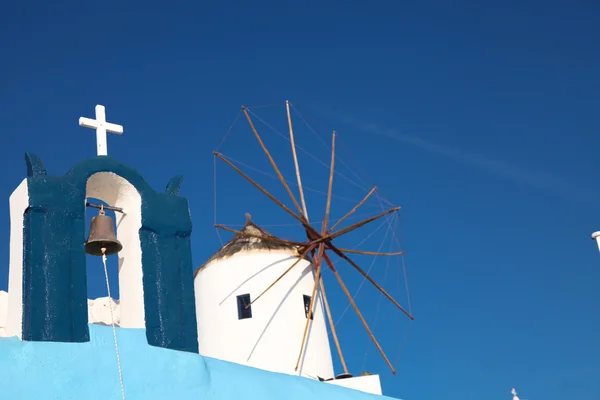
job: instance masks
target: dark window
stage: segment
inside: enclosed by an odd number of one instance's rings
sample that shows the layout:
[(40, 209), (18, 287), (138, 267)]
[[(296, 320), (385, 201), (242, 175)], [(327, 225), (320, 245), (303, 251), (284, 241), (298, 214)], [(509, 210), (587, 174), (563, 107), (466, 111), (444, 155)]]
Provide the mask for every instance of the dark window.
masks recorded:
[[(305, 317), (308, 318), (308, 315), (310, 307), (311, 300), (311, 296), (303, 295), (304, 305), (305, 313)], [(314, 319), (314, 310), (313, 313), (311, 315), (311, 320)]]
[(249, 294), (243, 294), (245, 295), (241, 295), (237, 296), (238, 315), (238, 319), (244, 319), (251, 318), (252, 316), (252, 311), (251, 306), (249, 306), (251, 302)]

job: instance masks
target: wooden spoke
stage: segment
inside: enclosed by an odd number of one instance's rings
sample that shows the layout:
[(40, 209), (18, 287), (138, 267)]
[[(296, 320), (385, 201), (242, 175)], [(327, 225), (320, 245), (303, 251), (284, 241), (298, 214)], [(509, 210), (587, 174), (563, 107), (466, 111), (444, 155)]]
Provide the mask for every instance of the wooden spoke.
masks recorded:
[[(414, 320), (414, 317), (409, 313), (386, 291), (370, 277), (367, 273), (348, 257), (344, 254), (336, 247), (330, 242), (328, 242), (327, 245), (334, 253), (345, 260), (350, 264), (362, 275), (382, 293), (399, 309), (411, 320)], [(325, 255), (326, 260), (329, 259), (326, 253)], [(333, 264), (328, 263), (331, 269)]]
[(308, 331), (308, 328), (312, 319), (313, 311), (313, 307), (317, 286), (321, 278), (321, 262), (325, 251), (324, 244), (320, 244), (319, 247), (317, 259), (317, 262), (312, 264), (315, 266), (315, 281), (313, 287), (311, 298), (308, 311), (303, 335), (300, 349), (295, 369), (296, 372), (298, 370), (304, 348)]
[(324, 235), (320, 235), (315, 232), (314, 228), (311, 228), (310, 233), (307, 227), (307, 233), (311, 244), (317, 244), (323, 242), (330, 243), (331, 240), (350, 232), (356, 229), (380, 218), (391, 213), (396, 212), (401, 208), (399, 207), (395, 207), (385, 211), (375, 216), (366, 219), (350, 226), (329, 234)]
[(294, 136), (292, 122), (290, 112), (289, 102), (286, 99), (286, 107), (287, 115), (290, 137), (290, 141), (295, 168), (298, 186), (301, 201), (302, 205), (303, 214), (308, 222), (308, 216), (306, 204), (303, 189), (300, 172), (296, 149)]
[(332, 135), (332, 146), (331, 159), (329, 180), (328, 191), (326, 205), (325, 215), (322, 224), (321, 236), (325, 235), (327, 231), (328, 221), (329, 223), (329, 217), (331, 205), (331, 201), (333, 185), (334, 172), (335, 160), (335, 146), (336, 132), (334, 131)]
[(270, 199), (278, 205), (289, 214), (303, 225), (305, 229), (313, 234), (319, 235), (317, 231), (306, 221), (305, 221), (303, 217), (298, 215), (291, 210), (284, 204), (263, 188), (251, 178), (243, 172), (236, 166), (228, 160), (221, 154), (215, 151), (212, 153), (231, 167), (249, 182)]
[(366, 321), (353, 299), (338, 273), (333, 266), (329, 258), (325, 253), (325, 260), (327, 264), (331, 264), (330, 266), (338, 282), (342, 288), (347, 297), (369, 335), (372, 340), (379, 351), (388, 365), (394, 375), (396, 374), (396, 371), (388, 358), (373, 334)]
[[(296, 366), (297, 371), (301, 359), (308, 330), (308, 328), (312, 319), (312, 312), (313, 304), (318, 283), (321, 281), (321, 263), (325, 249), (323, 241), (319, 245), (317, 264), (313, 264), (315, 268), (315, 279), (306, 323)], [(329, 181), (325, 215), (322, 225), (321, 235), (326, 234), (331, 204), (331, 200), (333, 184), (335, 157), (335, 142), (336, 134), (334, 130), (332, 137), (332, 151), (331, 160)]]
[(377, 189), (375, 185), (371, 190), (358, 204), (339, 220), (329, 229), (329, 233), (330, 232), (332, 231), (346, 219), (359, 209)]
[(366, 219), (356, 223), (348, 227), (339, 230), (328, 235), (321, 237), (325, 240), (331, 240), (338, 237), (350, 232), (369, 223), (389, 214), (399, 211), (401, 207), (398, 206), (385, 211), (372, 217)]
[(394, 252), (375, 252), (356, 250), (351, 249), (337, 248), (341, 251), (347, 253), (364, 255), (381, 256), (394, 256), (406, 254), (402, 251)]
[(334, 322), (332, 317), (330, 308), (326, 294), (324, 284), (322, 276), (319, 282), (322, 295), (324, 303), (328, 321), (334, 341), (343, 369), (346, 374), (348, 373), (348, 369), (345, 362), (342, 351), (341, 346), (337, 334)]
[(261, 147), (269, 159), (270, 162), (279, 179), (283, 185), (294, 204), (300, 213), (302, 215), (303, 211), (292, 192), (280, 171), (257, 131), (245, 107), (241, 107), (251, 128)]

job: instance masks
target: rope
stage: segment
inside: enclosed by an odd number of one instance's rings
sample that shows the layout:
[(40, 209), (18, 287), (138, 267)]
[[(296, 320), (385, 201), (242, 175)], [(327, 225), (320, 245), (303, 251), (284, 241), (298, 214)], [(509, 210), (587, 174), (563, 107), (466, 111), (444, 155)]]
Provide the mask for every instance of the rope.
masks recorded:
[(229, 128), (225, 134), (222, 138), (219, 144), (216, 148), (215, 151), (218, 151), (224, 143), (234, 126), (242, 111), (240, 108)]
[[(406, 267), (405, 260), (405, 256), (403, 255), (401, 256), (402, 264), (402, 269), (404, 277), (404, 281), (407, 299), (408, 307), (408, 311), (412, 316), (412, 307), (409, 286)], [(399, 249), (404, 249), (404, 237), (403, 232), (401, 228), (399, 228), (399, 232), (401, 237), (399, 241), (395, 233), (396, 229), (396, 223), (394, 227), (390, 224), (390, 228), (392, 229), (392, 237)], [(377, 199), (380, 203), (381, 207), (384, 208), (380, 201), (382, 200), (376, 192), (375, 194)], [(398, 212), (396, 222), (400, 221), (400, 215)]]
[[(311, 132), (323, 145), (326, 148), (331, 152), (331, 148), (321, 137), (296, 108), (294, 105), (290, 104), (291, 108), (294, 110), (301, 120)], [(370, 185), (353, 171), (341, 158), (339, 162), (363, 184), (367, 187), (373, 185)], [(337, 139), (339, 141), (339, 135)]]
[[(218, 224), (217, 223), (217, 168), (217, 160), (216, 156), (213, 156), (214, 164), (214, 178), (213, 176), (214, 184), (213, 188), (214, 216), (214, 225)], [(224, 243), (219, 231), (219, 230), (215, 225), (215, 229), (219, 240), (223, 247)]]
[[(402, 263), (402, 267), (404, 278), (405, 287), (409, 312), (412, 316), (412, 308), (411, 299), (408, 281), (406, 265), (405, 264), (405, 258), (403, 254), (401, 257)], [(404, 249), (404, 236), (402, 228), (399, 228), (400, 232), (402, 249)], [(393, 236), (396, 241), (397, 245), (400, 246), (400, 244), (397, 239), (395, 235)], [(398, 221), (400, 218), (400, 216), (398, 216)]]
[[(238, 160), (228, 156), (220, 155), (225, 158), (232, 163), (237, 164), (246, 168), (254, 171), (275, 180), (280, 180), (277, 176), (261, 170), (257, 168)], [(358, 203), (360, 200), (353, 199), (332, 194), (332, 198), (335, 198), (339, 200), (348, 202), (354, 204)], [(303, 190), (314, 192), (322, 195), (327, 196), (327, 193), (307, 186), (303, 185)], [(297, 183), (289, 182), (288, 185), (298, 187)], [(372, 207), (376, 207), (378, 206), (370, 204), (366, 204), (363, 206)]]
[[(399, 227), (400, 241), (395, 233), (397, 225), (403, 226), (399, 223), (401, 218), (400, 213), (395, 215), (396, 218), (393, 227), (390, 222), (389, 228), (391, 228), (392, 238), (399, 249), (404, 249), (404, 239), (403, 230)], [(408, 311), (411, 315), (413, 314), (408, 280), (405, 259), (405, 255), (401, 255), (401, 263), (408, 306)], [(397, 340), (397, 356), (394, 365), (398, 365), (403, 351), (408, 339), (411, 325), (413, 321), (409, 321), (406, 327), (403, 339), (401, 340)], [(383, 210), (382, 201), (386, 201), (377, 192), (375, 195)], [(401, 286), (400, 280), (401, 282), (400, 270), (397, 268), (397, 274), (398, 286)], [(400, 335), (400, 321), (398, 318), (397, 329), (399, 337)], [(386, 221), (390, 221), (387, 218)]]
[(244, 106), (247, 110), (261, 108), (269, 108), (284, 105), (280, 102), (276, 103), (274, 103), (258, 105), (250, 106)]
[[(395, 365), (399, 365), (400, 360), (410, 332), (410, 328), (413, 321), (409, 320), (405, 330), (403, 339), (400, 340), (401, 333), (400, 332), (400, 318), (397, 321), (397, 331), (398, 337), (396, 341), (397, 345), (397, 353), (395, 363)], [(412, 316), (412, 309), (409, 289), (407, 276), (405, 262), (405, 257), (403, 254), (401, 257), (402, 268), (404, 275), (404, 280), (407, 298), (409, 312)], [(401, 238), (402, 250), (404, 247), (404, 240), (402, 228), (400, 226), (399, 230)], [(399, 270), (397, 268), (397, 283), (399, 288), (401, 285), (401, 278)], [(394, 226), (401, 225), (400, 222), (401, 215), (398, 214)], [(393, 232), (392, 232), (395, 243), (399, 246), (398, 239), (395, 234), (395, 227)]]
[(213, 180), (214, 181), (213, 188), (213, 194), (214, 220), (213, 222), (216, 226), (217, 222), (217, 167), (216, 156), (213, 156), (213, 169), (214, 173)]
[[(359, 245), (363, 243), (371, 236), (376, 232), (384, 225), (386, 224), (389, 218), (395, 218), (395, 216), (391, 217), (387, 216), (383, 218), (387, 221), (383, 221), (379, 227), (362, 241)], [(355, 293), (352, 297), (353, 300), (355, 300), (367, 279), (364, 276), (358, 288)], [(334, 326), (338, 325), (351, 306), (350, 302), (335, 323)], [(381, 250), (390, 231), (390, 226), (388, 226), (384, 237), (377, 251), (377, 252), (381, 252)], [(375, 264), (376, 258), (375, 256), (369, 268), (366, 273), (368, 276)], [(339, 259), (335, 262), (340, 261)]]
[(405, 346), (407, 342), (410, 331), (410, 328), (412, 324), (412, 320), (411, 322), (410, 320), (406, 327), (404, 336), (402, 341), (398, 340), (397, 343), (399, 346), (395, 363), (393, 364), (398, 365)]
[[(372, 330), (375, 330), (378, 320), (379, 313), (380, 311), (383, 298), (383, 293), (380, 293), (374, 318), (372, 324), (371, 323)], [(372, 344), (371, 340), (367, 339), (367, 343), (366, 347), (363, 362), (362, 369), (364, 372), (367, 361), (369, 348)], [(391, 258), (389, 256), (386, 261), (385, 271), (384, 276), (383, 282), (381, 283), (382, 287), (384, 286), (386, 281), (387, 281), (390, 263)], [(389, 246), (388, 252), (392, 252), (394, 243), (391, 238)], [(394, 221), (395, 219), (394, 226), (397, 222), (396, 216), (394, 216)]]
[[(249, 110), (247, 111), (260, 122), (266, 126), (274, 132), (289, 142), (291, 140), (278, 130), (251, 111)], [(341, 177), (350, 183), (364, 191), (367, 192), (371, 189), (370, 188), (366, 188), (354, 181), (349, 178), (343, 174), (337, 171), (334, 171), (335, 174)], [(330, 166), (311, 153), (300, 146), (296, 144), (296, 149), (300, 150), (309, 156), (322, 165), (329, 169)]]
[(113, 313), (112, 304), (110, 304), (111, 297), (110, 286), (109, 282), (108, 273), (106, 261), (105, 248), (102, 248), (102, 254), (103, 252), (102, 258), (104, 269), (107, 288), (109, 301), (109, 305), (113, 334), (117, 364), (118, 371), (121, 391), (122, 396), (122, 400), (125, 400), (125, 394), (122, 373), (119, 351), (118, 343)]
[[(347, 165), (342, 162), (351, 173), (360, 181), (367, 186), (374, 186), (368, 184), (367, 181), (373, 182), (373, 180), (356, 159), (350, 150), (345, 144), (343, 140), (338, 140), (340, 144), (340, 148), (345, 151), (348, 156), (353, 160), (355, 165), (360, 171), (365, 179), (363, 179), (356, 173)], [(304, 117), (294, 105), (290, 104), (296, 113), (303, 121), (308, 128), (312, 130), (314, 134), (318, 136), (315, 130), (308, 124), (307, 119), (313, 121), (314, 124), (318, 125), (325, 130), (329, 129), (318, 121), (313, 118), (309, 116)], [(394, 206), (395, 205), (380, 195), (380, 199), (385, 203), (390, 206)], [(322, 142), (324, 141), (320, 139)]]
[[(278, 224), (263, 224), (261, 223), (260, 227), (292, 227), (303, 226), (299, 221), (294, 223)], [(374, 214), (373, 213), (364, 213), (356, 215), (353, 215), (345, 219), (345, 221), (353, 221), (358, 219), (361, 220), (372, 216)], [(232, 228), (245, 226), (245, 224), (233, 224), (221, 223), (221, 225), (227, 226)], [(314, 225), (318, 225), (322, 224), (322, 221), (309, 221), (309, 224)], [(336, 223), (340, 219), (333, 219), (329, 221), (332, 223)]]

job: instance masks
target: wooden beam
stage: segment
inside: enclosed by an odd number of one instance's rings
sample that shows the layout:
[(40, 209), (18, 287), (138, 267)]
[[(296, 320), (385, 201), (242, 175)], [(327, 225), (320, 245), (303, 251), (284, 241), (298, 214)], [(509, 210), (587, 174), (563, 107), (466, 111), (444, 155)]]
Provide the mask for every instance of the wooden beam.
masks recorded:
[(365, 255), (380, 256), (394, 256), (406, 254), (402, 251), (394, 252), (377, 252), (365, 251), (350, 249), (340, 248), (338, 247), (339, 250), (346, 253)]
[(368, 325), (365, 319), (360, 311), (342, 280), (339, 274), (333, 266), (329, 258), (325, 253), (325, 260), (327, 264), (331, 264), (330, 267), (352, 306), (354, 309), (370, 337), (388, 365), (394, 375), (396, 374), (396, 371), (375, 337)]
[(315, 281), (313, 287), (311, 298), (308, 311), (300, 349), (295, 367), (295, 371), (298, 370), (304, 348), (306, 341), (308, 330), (309, 325), (312, 320), (313, 311), (312, 311), (315, 298), (316, 291), (318, 283), (321, 278), (321, 261), (323, 257), (325, 249), (323, 243), (319, 244), (319, 248), (316, 263), (313, 258), (313, 265), (315, 268)]
[(330, 233), (332, 231), (346, 219), (361, 207), (376, 190), (377, 188), (376, 186), (371, 189), (371, 190), (360, 202), (345, 215), (332, 226), (329, 230)]
[(339, 340), (337, 334), (334, 322), (332, 317), (330, 308), (326, 294), (323, 279), (321, 275), (320, 283), (320, 287), (321, 291), (330, 328), (334, 341), (343, 369), (346, 374), (348, 373), (348, 369), (344, 358)]
[(242, 109), (251, 128), (261, 147), (269, 159), (270, 162), (279, 179), (283, 185), (294, 204), (300, 213), (302, 214), (302, 210), (296, 199), (284, 178), (267, 148), (262, 140), (255, 127), (246, 108), (242, 106)]
[(295, 168), (298, 186), (302, 207), (303, 214), (308, 222), (308, 216), (301, 178), (298, 160), (296, 150), (295, 141), (290, 111), (289, 103), (286, 99), (286, 106), (288, 125), (289, 126), (290, 140)]
[[(410, 320), (414, 320), (414, 317), (409, 313), (386, 291), (378, 284), (361, 268), (353, 261), (330, 242), (327, 242), (327, 246), (337, 255), (345, 260), (351, 265), (372, 284), (382, 293), (398, 308), (407, 316), (408, 316)], [(330, 265), (331, 268), (334, 265)]]

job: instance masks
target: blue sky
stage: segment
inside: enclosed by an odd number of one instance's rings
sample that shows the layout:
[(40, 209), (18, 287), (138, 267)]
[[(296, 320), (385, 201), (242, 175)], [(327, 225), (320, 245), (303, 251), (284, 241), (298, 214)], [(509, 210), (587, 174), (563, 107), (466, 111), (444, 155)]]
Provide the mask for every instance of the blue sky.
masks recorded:
[[(332, 129), (339, 131), (339, 170), (348, 180), (336, 175), (335, 195), (359, 201), (371, 184), (377, 184), (388, 201), (402, 206), (397, 232), (404, 238), (405, 261), (415, 318), (400, 356), (398, 351), (408, 323), (366, 285), (356, 299), (399, 371), (392, 377), (350, 309), (338, 327), (352, 372), (381, 372), (385, 394), (409, 400), (444, 399), (508, 399), (513, 385), (527, 400), (596, 399), (600, 394), (600, 315), (600, 256), (589, 234), (600, 227), (597, 211), (600, 85), (599, 4), (591, 1), (472, 2), (294, 2), (281, 0), (256, 2), (104, 2), (16, 3), (4, 5), (0, 18), (0, 118), (3, 135), (0, 190), (5, 206), (0, 219), (0, 289), (6, 289), (8, 256), (8, 197), (25, 175), (24, 152), (30, 151), (43, 158), (50, 173), (63, 174), (77, 161), (95, 154), (94, 133), (77, 125), (79, 116), (92, 117), (95, 104), (105, 104), (109, 121), (125, 125), (123, 137), (109, 136), (108, 153), (135, 167), (160, 191), (173, 175), (184, 174), (183, 195), (189, 198), (194, 225), (194, 262), (198, 266), (220, 246), (214, 229), (213, 154), (241, 105), (277, 105), (250, 109), (277, 130), (286, 133), (284, 100), (289, 99), (326, 144)], [(221, 163), (217, 168), (217, 223), (242, 224), (244, 212), (252, 212), (256, 222), (271, 226), (293, 222)], [(314, 159), (329, 163), (328, 150), (294, 113), (300, 144), (315, 157), (301, 153), (304, 184), (325, 191), (328, 170)], [(244, 120), (238, 120), (219, 151), (258, 169), (272, 173)], [(376, 260), (373, 276), (407, 303), (400, 261)], [(288, 180), (294, 180), (289, 144), (267, 126), (256, 123)], [(91, 295), (105, 295), (101, 266), (88, 263)], [(335, 315), (340, 316), (348, 303), (332, 281), (330, 295)], [(318, 221), (323, 214), (324, 198), (316, 193), (309, 197), (311, 218)], [(382, 229), (363, 248), (391, 247)], [(360, 276), (347, 268), (341, 272), (353, 292), (361, 285)], [(262, 183), (291, 205), (276, 181), (262, 175)], [(298, 226), (267, 228), (284, 236), (299, 235)], [(353, 204), (334, 199), (334, 215), (342, 216)], [(377, 223), (346, 239), (350, 245), (376, 229)], [(380, 210), (374, 201), (361, 214)]]

